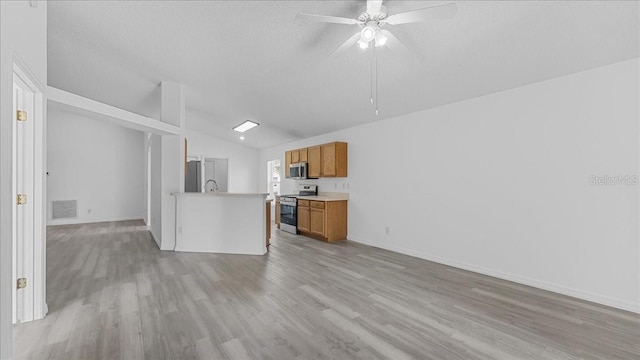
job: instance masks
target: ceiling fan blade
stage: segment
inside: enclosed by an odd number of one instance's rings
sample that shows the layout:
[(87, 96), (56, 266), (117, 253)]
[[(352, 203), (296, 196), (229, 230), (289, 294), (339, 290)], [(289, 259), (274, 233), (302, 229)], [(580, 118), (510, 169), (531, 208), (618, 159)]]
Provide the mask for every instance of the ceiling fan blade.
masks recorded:
[(454, 17), (457, 11), (457, 7), (455, 3), (446, 4), (430, 7), (402, 13), (400, 13), (389, 16), (381, 22), (392, 25), (396, 25), (424, 21), (431, 19), (444, 19)]
[(389, 31), (385, 29), (381, 30), (381, 31), (388, 39), (385, 45), (390, 48), (393, 52), (397, 52), (404, 56), (410, 55), (411, 51), (399, 40)]
[(311, 14), (307, 14), (301, 13), (296, 16), (297, 19), (302, 19), (311, 21), (315, 22), (330, 23), (342, 24), (351, 25), (356, 25), (361, 23), (358, 20), (354, 19), (339, 17), (323, 15)]
[(360, 32), (358, 32), (348, 39), (339, 47), (330, 54), (330, 56), (336, 55), (344, 52), (354, 45), (359, 39), (360, 37)]
[(367, 13), (371, 15), (375, 15), (379, 13), (380, 12), (383, 0), (367, 0), (366, 9)]

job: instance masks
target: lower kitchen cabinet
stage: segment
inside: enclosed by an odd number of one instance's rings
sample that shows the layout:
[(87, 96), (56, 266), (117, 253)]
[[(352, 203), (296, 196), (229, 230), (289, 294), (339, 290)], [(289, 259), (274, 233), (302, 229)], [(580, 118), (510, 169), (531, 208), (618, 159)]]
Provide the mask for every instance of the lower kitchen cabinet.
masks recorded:
[(299, 200), (297, 207), (297, 227), (298, 231), (303, 232), (310, 232), (310, 212), (309, 201)]
[(267, 201), (266, 202), (266, 243), (267, 249), (270, 245), (271, 231), (271, 200)]
[(325, 210), (323, 209), (310, 209), (310, 232), (315, 235), (325, 236), (325, 220), (324, 222)]
[(332, 242), (346, 239), (347, 235), (347, 200), (335, 201), (316, 201), (298, 200), (298, 229), (301, 234), (322, 240)]
[(275, 222), (278, 228), (280, 228), (280, 209), (281, 211), (280, 204), (280, 197), (278, 196), (276, 197), (275, 208)]

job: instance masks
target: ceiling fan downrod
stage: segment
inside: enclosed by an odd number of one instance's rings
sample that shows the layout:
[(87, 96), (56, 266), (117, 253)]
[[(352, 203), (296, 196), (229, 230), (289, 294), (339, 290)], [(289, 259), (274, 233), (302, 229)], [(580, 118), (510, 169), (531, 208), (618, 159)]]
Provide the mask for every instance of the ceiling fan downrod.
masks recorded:
[(375, 113), (377, 117), (379, 115), (378, 106), (378, 81), (377, 60), (377, 56), (376, 52), (375, 47), (370, 47), (370, 61), (371, 65), (370, 82), (371, 87), (370, 92), (370, 101), (372, 105), (375, 105)]

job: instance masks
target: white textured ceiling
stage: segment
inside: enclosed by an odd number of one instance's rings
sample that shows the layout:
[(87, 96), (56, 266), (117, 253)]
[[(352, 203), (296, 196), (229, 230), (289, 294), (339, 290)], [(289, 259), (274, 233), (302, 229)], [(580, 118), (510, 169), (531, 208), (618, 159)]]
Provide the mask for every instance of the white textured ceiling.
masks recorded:
[[(406, 54), (384, 49), (378, 52), (379, 102), (380, 115), (376, 116), (370, 102), (370, 58), (356, 46), (340, 56), (327, 56), (358, 29), (350, 26), (301, 22), (294, 17), (302, 12), (355, 18), (364, 1), (51, 1), (48, 5), (48, 83), (52, 86), (147, 116), (159, 118), (160, 82), (164, 80), (180, 82), (185, 85), (188, 127), (258, 149), (483, 95), (632, 58), (639, 56), (639, 4), (635, 1), (499, 1), (495, 2), (457, 1), (458, 13), (454, 19), (387, 27), (412, 51)], [(443, 3), (427, 1), (384, 1), (390, 14)], [(246, 133), (246, 140), (241, 142), (231, 128), (246, 119), (257, 121), (261, 126)]]

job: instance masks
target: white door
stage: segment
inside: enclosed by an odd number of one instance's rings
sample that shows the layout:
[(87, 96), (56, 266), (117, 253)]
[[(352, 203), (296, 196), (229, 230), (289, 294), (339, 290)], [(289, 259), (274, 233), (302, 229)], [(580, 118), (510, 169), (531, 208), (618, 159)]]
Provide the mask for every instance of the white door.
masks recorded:
[[(28, 281), (33, 279), (34, 227), (34, 137), (35, 93), (14, 73), (13, 85), (13, 113), (16, 118), (14, 122), (14, 183), (13, 187), (16, 203), (14, 210), (13, 255), (13, 278), (15, 282), (13, 288), (13, 323), (31, 320), (34, 318), (33, 296), (34, 286)], [(17, 282), (19, 278), (27, 278), (27, 286), (17, 290)], [(19, 195), (26, 195), (26, 202), (19, 205)], [(26, 116), (26, 120), (22, 121), (17, 118)]]

